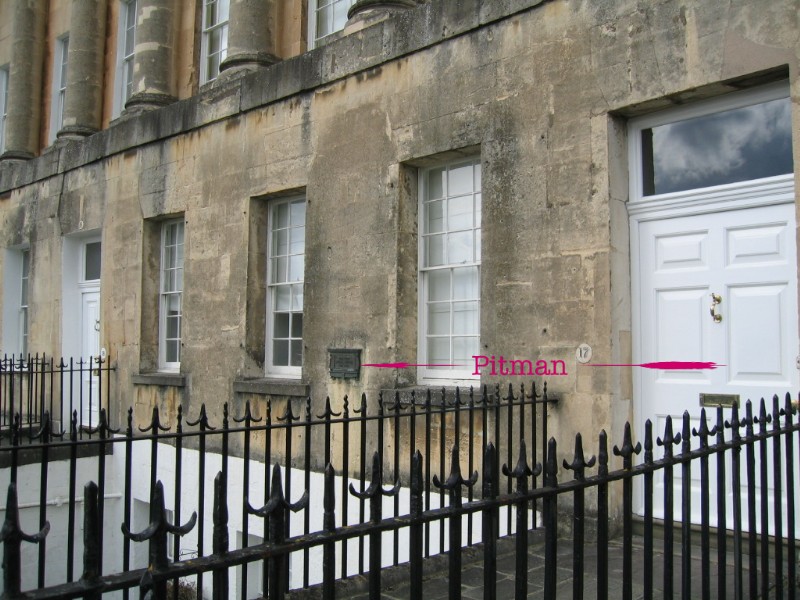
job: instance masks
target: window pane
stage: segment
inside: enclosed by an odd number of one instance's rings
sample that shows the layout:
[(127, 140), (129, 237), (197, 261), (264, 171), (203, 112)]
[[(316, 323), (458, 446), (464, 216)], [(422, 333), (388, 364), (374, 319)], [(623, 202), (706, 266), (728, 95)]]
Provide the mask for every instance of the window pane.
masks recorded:
[(279, 228), (283, 228), (288, 227), (289, 211), (288, 206), (285, 202), (280, 204), (276, 205), (273, 211), (273, 230)]
[(333, 27), (332, 20), (332, 10), (329, 8), (323, 8), (317, 11), (317, 23), (316, 36), (318, 39), (332, 32)]
[(303, 284), (301, 283), (299, 284), (295, 284), (291, 286), (292, 290), (292, 311), (302, 311), (303, 307)]
[(169, 339), (175, 339), (180, 338), (180, 316), (168, 316), (166, 320), (166, 337)]
[(450, 302), (445, 303), (433, 303), (428, 305), (428, 327), (427, 333), (430, 335), (450, 335)]
[(350, 2), (346, 0), (338, 0), (334, 5), (334, 15), (333, 19), (334, 23), (334, 32), (344, 28), (347, 20), (347, 13), (349, 8)]
[(205, 23), (204, 27), (207, 29), (217, 23), (217, 4), (216, 0), (206, 0), (205, 13)]
[(288, 338), (290, 329), (289, 325), (290, 317), (289, 313), (276, 313), (274, 316), (274, 325), (273, 338)]
[(289, 234), (289, 230), (285, 229), (274, 232), (273, 237), (273, 255), (287, 255), (289, 246), (288, 242)]
[(181, 306), (181, 294), (176, 294), (172, 293), (174, 294), (170, 294), (166, 297), (167, 305), (167, 316), (178, 315), (180, 314)]
[(94, 243), (90, 243), (85, 246), (85, 266), (84, 279), (88, 281), (100, 279), (101, 267), (101, 242), (96, 242)]
[(479, 272), (477, 267), (466, 267), (462, 268), (453, 269), (453, 299), (464, 300), (479, 299)]
[(473, 262), (473, 231), (466, 231), (449, 234), (448, 238), (447, 255), (449, 264), (461, 264), (469, 262)]
[(425, 256), (425, 267), (431, 267), (445, 264), (444, 249), (444, 235), (434, 235), (425, 238), (426, 251)]
[(428, 172), (427, 199), (429, 200), (441, 198), (444, 196), (444, 182), (445, 168), (440, 168), (438, 169), (434, 169)]
[(449, 347), (450, 337), (445, 337), (443, 338), (428, 338), (428, 363), (433, 364), (450, 364), (450, 351)]
[(165, 358), (166, 362), (171, 363), (176, 363), (180, 361), (180, 342), (177, 340), (168, 340), (165, 346), (166, 350), (166, 354)]
[(291, 203), (290, 207), (290, 211), (291, 227), (297, 227), (304, 226), (305, 222), (305, 201), (301, 202), (295, 202)]
[(298, 338), (302, 339), (303, 319), (302, 313), (293, 313), (291, 321), (291, 338)]
[(425, 204), (426, 216), (426, 233), (436, 233), (445, 231), (444, 214), (444, 201), (441, 200), (430, 202)]
[(473, 169), (471, 164), (467, 164), (451, 168), (448, 173), (448, 187), (447, 192), (448, 196), (455, 196), (473, 192)]
[(273, 258), (271, 267), (272, 271), (271, 276), (272, 283), (281, 283), (287, 281), (287, 275), (286, 271), (287, 267), (287, 260), (285, 257)]
[(300, 254), (289, 257), (289, 281), (303, 281), (304, 265), (304, 255)]
[(291, 305), (290, 290), (290, 286), (278, 286), (274, 288), (275, 292), (275, 310), (284, 311), (290, 310)]
[(450, 271), (445, 269), (446, 270), (438, 270), (429, 272), (428, 277), (428, 300), (435, 301), (450, 300)]
[(291, 366), (302, 366), (302, 340), (291, 340)]
[(473, 228), (473, 196), (469, 195), (448, 199), (448, 215), (447, 226), (450, 231), (461, 229)]
[(299, 254), (304, 252), (305, 240), (305, 227), (298, 227), (290, 230), (291, 232), (291, 243), (289, 251), (293, 254)]
[(697, 117), (659, 126), (642, 131), (644, 195), (660, 194), (750, 180), (793, 172), (791, 136), (791, 104), (788, 97), (755, 105)]
[(479, 332), (479, 306), (477, 301), (470, 302), (457, 302), (453, 304), (453, 334), (462, 334), (477, 335)]
[(224, 22), (229, 20), (229, 0), (218, 0), (218, 22)]
[(453, 363), (464, 366), (472, 364), (472, 356), (479, 355), (479, 343), (477, 337), (453, 337)]
[(275, 340), (273, 343), (273, 364), (276, 366), (289, 366), (289, 344), (288, 340)]

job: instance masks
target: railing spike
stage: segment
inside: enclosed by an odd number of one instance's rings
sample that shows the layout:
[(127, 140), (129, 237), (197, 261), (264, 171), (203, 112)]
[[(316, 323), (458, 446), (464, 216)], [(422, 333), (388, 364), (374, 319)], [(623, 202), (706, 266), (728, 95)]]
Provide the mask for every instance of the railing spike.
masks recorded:
[(21, 595), (21, 568), (22, 564), (21, 549), (21, 542), (38, 543), (44, 540), (50, 529), (49, 521), (45, 522), (43, 527), (38, 533), (31, 535), (26, 534), (21, 530), (19, 515), (19, 508), (16, 484), (12, 482), (8, 488), (5, 519), (0, 534), (0, 540), (3, 544), (4, 551), (2, 565), (3, 569), (4, 597), (13, 598)]

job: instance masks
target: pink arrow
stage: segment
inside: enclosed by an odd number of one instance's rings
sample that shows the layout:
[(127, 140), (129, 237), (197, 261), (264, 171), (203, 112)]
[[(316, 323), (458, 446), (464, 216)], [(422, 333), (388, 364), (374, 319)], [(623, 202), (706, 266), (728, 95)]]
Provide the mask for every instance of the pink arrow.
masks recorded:
[(640, 367), (650, 369), (673, 370), (694, 370), (715, 369), (721, 366), (727, 366), (711, 362), (698, 362), (676, 361), (666, 361), (662, 362), (654, 362), (639, 364), (586, 364), (582, 366), (609, 367)]
[(439, 364), (415, 364), (404, 362), (398, 362), (396, 363), (382, 363), (362, 364), (361, 366), (365, 367), (388, 368), (404, 369), (410, 367), (456, 367), (461, 365)]

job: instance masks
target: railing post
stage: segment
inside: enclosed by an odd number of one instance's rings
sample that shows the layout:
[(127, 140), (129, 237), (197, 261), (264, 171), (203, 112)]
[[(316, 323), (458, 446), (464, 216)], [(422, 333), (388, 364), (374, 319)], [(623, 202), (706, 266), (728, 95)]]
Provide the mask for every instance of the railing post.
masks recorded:
[(505, 464), (502, 470), (505, 475), (516, 480), (516, 488), (515, 492), (522, 500), (516, 503), (516, 550), (515, 557), (516, 561), (515, 568), (515, 600), (524, 600), (527, 596), (528, 560), (528, 522), (527, 513), (528, 509), (526, 497), (529, 488), (528, 477), (541, 472), (541, 466), (536, 464), (532, 470), (527, 463), (527, 451), (524, 439), (520, 439), (519, 457), (516, 465), (512, 472)]
[[(734, 585), (734, 600), (743, 600), (742, 543), (742, 519), (741, 492), (733, 494), (732, 503), (734, 531), (733, 535)], [(739, 429), (741, 425), (738, 415), (738, 405), (733, 404), (731, 421), (725, 423), (725, 426), (731, 429), (732, 451), (731, 465), (732, 483), (733, 490), (741, 490), (741, 472), (740, 468), (741, 456), (741, 438)]]
[[(187, 419), (187, 425), (191, 427), (199, 426), (200, 433), (198, 443), (199, 448), (198, 467), (198, 510), (199, 514), (204, 515), (205, 500), (206, 442), (207, 432), (216, 430), (209, 423), (205, 405), (204, 402), (201, 406), (197, 420), (193, 422)], [(198, 556), (203, 556), (204, 552), (204, 525), (205, 519), (201, 518), (198, 523), (197, 540), (197, 546)], [(203, 573), (197, 574), (197, 594), (198, 598), (203, 598)]]
[[(300, 500), (295, 503), (288, 502), (284, 496), (280, 466), (276, 463), (273, 468), (271, 481), (270, 496), (265, 505), (259, 509), (255, 509), (248, 503), (248, 510), (255, 515), (269, 518), (268, 525), (270, 539), (273, 545), (281, 545), (285, 540), (286, 515), (288, 511), (295, 512), (308, 507), (308, 490), (306, 490)], [(273, 600), (284, 600), (288, 584), (288, 555), (274, 555), (269, 562), (269, 592), (268, 599)]]
[(13, 481), (9, 484), (7, 496), (5, 521), (0, 532), (0, 540), (3, 544), (4, 553), (2, 562), (4, 590), (2, 600), (17, 598), (21, 595), (21, 543), (25, 541), (31, 543), (40, 543), (44, 540), (50, 529), (50, 525), (47, 521), (38, 533), (31, 535), (25, 534), (21, 529), (19, 517), (18, 499), (16, 485)]
[[(244, 423), (244, 445), (243, 476), (242, 488), (249, 491), (250, 485), (250, 445), (251, 441), (250, 437), (252, 424), (261, 422), (261, 418), (254, 418), (252, 414), (249, 400), (246, 400), (244, 414), (241, 418), (233, 418), (235, 423)], [(249, 516), (244, 493), (242, 508), (242, 548), (248, 547), (249, 543)], [(241, 576), (241, 580), (242, 600), (246, 600), (248, 577), (248, 564), (242, 565)]]
[(149, 541), (149, 566), (140, 585), (141, 597), (145, 597), (151, 590), (155, 600), (166, 600), (166, 579), (159, 574), (169, 566), (167, 533), (182, 536), (192, 530), (197, 520), (197, 512), (193, 513), (189, 521), (183, 526), (170, 525), (167, 521), (163, 485), (159, 479), (154, 488), (150, 510), (150, 523), (141, 533), (132, 533), (124, 523), (121, 528), (124, 536), (135, 542)]
[(769, 594), (769, 513), (768, 494), (762, 491), (768, 490), (769, 481), (768, 476), (768, 462), (767, 425), (773, 419), (767, 414), (765, 401), (762, 397), (757, 422), (759, 426), (758, 438), (759, 442), (759, 462), (760, 484), (760, 506), (761, 528), (760, 534), (761, 540), (761, 550), (760, 554), (761, 560), (760, 570), (761, 578), (761, 597), (767, 598)]
[(607, 479), (608, 473), (608, 452), (606, 431), (602, 430), (599, 435), (598, 464), (598, 476), (600, 480), (598, 484), (598, 501), (597, 546), (597, 600), (607, 600), (608, 596), (608, 487)]
[[(681, 546), (682, 598), (689, 598), (691, 594), (691, 558), (692, 554), (691, 539), (691, 460), (685, 460), (682, 464), (682, 478), (681, 489), (682, 499)], [(687, 410), (683, 412), (682, 444), (681, 453), (683, 458), (691, 452), (690, 425), (690, 416)]]
[[(491, 506), (483, 511), (482, 520), (482, 540), (484, 547), (483, 561), (484, 567), (484, 600), (496, 600), (496, 584), (497, 576), (496, 553), (496, 543), (498, 535), (498, 521), (497, 514), (499, 509), (495, 506)], [(494, 500), (496, 496), (496, 481), (497, 475), (495, 471), (496, 450), (494, 444), (490, 442), (485, 449), (483, 457), (483, 468), (482, 495), (484, 500)]]
[[(654, 475), (652, 471), (647, 471), (644, 475), (644, 551), (643, 559), (644, 563), (644, 600), (651, 600), (653, 596), (653, 481)], [(653, 450), (652, 421), (648, 418), (645, 423), (644, 464), (653, 467)]]
[[(774, 510), (774, 545), (775, 567), (775, 597), (782, 598), (784, 593), (783, 570), (783, 562), (782, 505), (783, 498), (781, 481), (782, 475), (782, 461), (781, 452), (780, 417), (779, 400), (778, 396), (774, 394), (773, 399), (772, 425), (773, 437), (773, 454), (772, 458), (774, 490), (773, 494)], [(790, 532), (789, 538), (793, 540), (794, 532)], [(788, 480), (786, 485), (791, 487), (792, 481)]]
[(543, 501), (544, 522), (545, 530), (545, 571), (544, 594), (547, 599), (556, 598), (557, 544), (557, 464), (556, 460), (557, 444), (555, 438), (550, 438), (547, 448), (544, 475), (544, 487), (548, 488)]
[[(583, 596), (584, 529), (585, 494), (583, 487), (578, 487), (574, 493), (573, 520), (573, 600), (582, 600)], [(574, 471), (574, 480), (579, 481), (585, 481), (584, 470), (593, 467), (596, 461), (594, 455), (587, 461), (585, 460), (581, 434), (577, 433), (575, 440), (575, 449), (574, 458), (571, 464), (564, 460), (563, 465), (565, 469)], [(525, 596), (518, 596), (519, 599)]]
[[(212, 543), (212, 552), (216, 555), (221, 556), (227, 553), (229, 549), (228, 515), (227, 494), (227, 479), (220, 470), (215, 477), (214, 484), (213, 524)], [(228, 568), (220, 568), (212, 570), (212, 600), (226, 600), (228, 596)], [(242, 570), (246, 570), (246, 563)]]
[(797, 565), (796, 548), (793, 539), (795, 528), (795, 495), (794, 466), (793, 427), (793, 409), (789, 392), (785, 398), (785, 405), (782, 413), (785, 417), (783, 432), (783, 436), (786, 440), (786, 465), (785, 469), (787, 481), (787, 538), (789, 538), (787, 563), (788, 567), (788, 579), (787, 588), (789, 592), (789, 600), (794, 600), (797, 594)]
[[(98, 486), (93, 482), (88, 482), (84, 488), (84, 553), (82, 582), (89, 584), (93, 583), (101, 574), (101, 562), (100, 558), (102, 550), (100, 544), (101, 536), (99, 503), (98, 498)], [(99, 592), (91, 592), (84, 596), (84, 600), (99, 600), (103, 595)]]
[[(324, 475), (324, 493), (323, 506), (324, 510), (323, 519), (323, 531), (330, 533), (334, 532), (336, 528), (335, 523), (335, 471), (331, 463), (328, 461)], [(323, 548), (323, 600), (334, 600), (335, 596), (335, 542), (329, 541), (324, 543)]]
[[(701, 592), (704, 599), (710, 598), (711, 593), (710, 589), (710, 542), (709, 519), (710, 514), (709, 497), (710, 493), (709, 482), (708, 454), (703, 454), (700, 459), (701, 477)], [(708, 437), (717, 434), (716, 426), (710, 430), (707, 424), (705, 408), (702, 408), (699, 429), (692, 428), (692, 435), (698, 437), (701, 450), (708, 450)]]
[[(398, 479), (392, 488), (386, 489), (382, 488), (381, 459), (377, 450), (373, 455), (372, 480), (368, 488), (361, 492), (357, 491), (351, 483), (349, 488), (351, 494), (360, 499), (370, 499), (370, 523), (377, 525), (382, 521), (382, 496), (392, 496), (398, 493), (400, 483)], [(381, 532), (374, 527), (369, 536), (369, 594), (371, 600), (380, 599), (381, 579)]]
[(423, 560), (423, 525), (419, 520), (424, 512), (423, 497), (423, 466), (421, 453), (417, 450), (412, 457), (411, 468), (410, 497), (410, 512), (412, 519), (409, 535), (410, 583), (410, 598), (422, 598), (423, 589), (422, 580), (423, 572), (422, 568)]
[(451, 457), (451, 466), (449, 475), (446, 481), (441, 482), (437, 475), (433, 475), (433, 484), (441, 490), (447, 491), (449, 496), (449, 506), (452, 512), (449, 518), (449, 553), (448, 557), (449, 569), (449, 600), (459, 600), (461, 596), (461, 537), (462, 529), (460, 509), (462, 505), (461, 486), (472, 487), (477, 480), (478, 474), (476, 470), (466, 481), (462, 476), (460, 468), (460, 460), (458, 448), (458, 442), (452, 446)]
[[(632, 539), (633, 535), (632, 526), (632, 478), (628, 476), (623, 479), (623, 600), (632, 600)], [(615, 455), (623, 458), (623, 470), (629, 473), (633, 467), (633, 455), (641, 453), (641, 443), (633, 444), (630, 423), (626, 422), (624, 430), (623, 444), (621, 448), (614, 446), (613, 451)]]
[(671, 415), (666, 416), (664, 439), (657, 438), (657, 444), (664, 447), (664, 555), (663, 589), (665, 600), (673, 599), (673, 541), (674, 537), (673, 526), (673, 468), (674, 462), (672, 446), (680, 443), (681, 434), (673, 435), (673, 428)]

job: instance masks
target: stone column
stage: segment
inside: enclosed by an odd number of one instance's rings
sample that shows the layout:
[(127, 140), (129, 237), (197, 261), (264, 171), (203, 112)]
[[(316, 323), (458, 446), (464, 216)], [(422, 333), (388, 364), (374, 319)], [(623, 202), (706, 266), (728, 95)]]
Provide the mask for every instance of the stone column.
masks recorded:
[(125, 112), (151, 110), (171, 103), (176, 100), (173, 85), (173, 66), (175, 54), (176, 25), (175, 21), (180, 4), (172, 0), (139, 0), (137, 8), (137, 19), (133, 75), (133, 92), (125, 107)]
[(280, 60), (271, 51), (273, 47), (273, 36), (269, 16), (273, 8), (273, 0), (230, 0), (230, 4), (227, 54), (225, 59), (220, 65), (220, 72), (226, 71), (230, 73), (246, 70), (254, 70), (262, 66), (268, 66)]
[(28, 159), (35, 156), (39, 147), (39, 134), (41, 114), (41, 98), (43, 63), (45, 43), (46, 3), (39, 0), (16, 0), (13, 12), (12, 49), (8, 87), (5, 150), (0, 159)]
[(399, 10), (403, 10), (414, 7), (418, 4), (418, 0), (357, 0), (350, 8), (348, 12), (348, 26), (365, 19), (375, 20), (379, 19)]
[(100, 129), (102, 121), (103, 68), (107, 1), (103, 0), (73, 0), (71, 10), (69, 45), (67, 63), (67, 83), (65, 93), (62, 129), (57, 133), (57, 138), (81, 138), (96, 132)]

